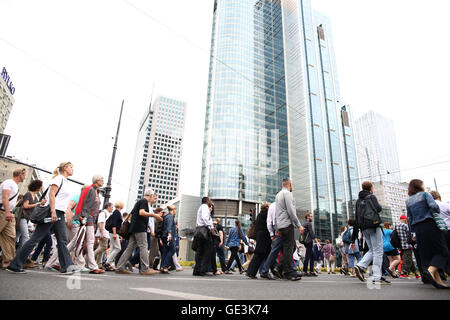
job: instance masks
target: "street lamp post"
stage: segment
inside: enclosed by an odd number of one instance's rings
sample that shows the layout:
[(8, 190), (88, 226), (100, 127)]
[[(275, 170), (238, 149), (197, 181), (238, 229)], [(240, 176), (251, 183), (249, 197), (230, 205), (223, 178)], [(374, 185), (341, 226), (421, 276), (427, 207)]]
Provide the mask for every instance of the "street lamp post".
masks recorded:
[(111, 162), (109, 175), (107, 185), (105, 188), (105, 191), (104, 202), (103, 206), (109, 201), (110, 197), (111, 189), (112, 177), (115, 159), (116, 149), (117, 151), (117, 145), (120, 127), (121, 120), (124, 102), (124, 100), (122, 100), (122, 104), (120, 114), (119, 120), (117, 128), (117, 133), (115, 137), (115, 144), (114, 142), (112, 157)]

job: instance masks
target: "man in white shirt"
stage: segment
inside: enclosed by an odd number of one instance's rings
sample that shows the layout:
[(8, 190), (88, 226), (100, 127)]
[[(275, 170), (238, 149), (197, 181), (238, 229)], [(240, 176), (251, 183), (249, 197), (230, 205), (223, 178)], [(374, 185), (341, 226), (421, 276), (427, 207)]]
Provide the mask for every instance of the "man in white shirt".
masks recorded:
[(6, 268), (15, 256), (15, 241), (16, 235), (15, 218), (12, 212), (16, 204), (19, 193), (18, 183), (24, 182), (26, 175), (26, 169), (18, 169), (13, 172), (13, 178), (5, 180), (0, 186), (1, 201), (0, 206), (0, 246), (2, 249), (2, 268)]
[(105, 228), (106, 221), (113, 211), (113, 205), (110, 201), (104, 205), (104, 210), (99, 213), (97, 224), (96, 238), (98, 238), (99, 245), (98, 246), (94, 253), (97, 265), (99, 266), (99, 268), (104, 270), (106, 269), (103, 265), (102, 259), (105, 252), (108, 247), (109, 233)]
[(213, 243), (212, 240), (212, 233), (214, 228), (210, 210), (211, 202), (208, 197), (202, 197), (202, 204), (199, 209), (197, 215), (197, 224), (196, 233), (194, 239), (197, 245), (195, 260), (195, 266), (193, 272), (193, 276), (204, 276), (208, 270), (209, 265), (211, 261), (211, 252)]

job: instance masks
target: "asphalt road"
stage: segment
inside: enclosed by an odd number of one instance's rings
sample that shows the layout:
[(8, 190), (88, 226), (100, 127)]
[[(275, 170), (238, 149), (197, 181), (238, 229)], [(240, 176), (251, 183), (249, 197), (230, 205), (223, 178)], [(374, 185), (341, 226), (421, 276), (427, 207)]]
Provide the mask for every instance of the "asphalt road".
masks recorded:
[(216, 300), (220, 299), (243, 300), (325, 300), (329, 299), (348, 300), (368, 299), (373, 300), (450, 300), (450, 290), (438, 290), (430, 285), (424, 285), (420, 280), (412, 279), (392, 279), (392, 285), (384, 285), (378, 288), (372, 288), (357, 279), (339, 275), (320, 274), (318, 278), (304, 277), (301, 281), (271, 280), (260, 279), (252, 280), (237, 272), (231, 275), (196, 277), (192, 276), (192, 269), (188, 267), (183, 271), (166, 274), (158, 274), (150, 276), (142, 276), (137, 273), (129, 275), (118, 275), (113, 272), (108, 272), (102, 275), (80, 274), (69, 276), (40, 269), (27, 270), (28, 274), (12, 274), (4, 270), (0, 270), (0, 300), (21, 299), (57, 299), (94, 300), (103, 299), (132, 300)]

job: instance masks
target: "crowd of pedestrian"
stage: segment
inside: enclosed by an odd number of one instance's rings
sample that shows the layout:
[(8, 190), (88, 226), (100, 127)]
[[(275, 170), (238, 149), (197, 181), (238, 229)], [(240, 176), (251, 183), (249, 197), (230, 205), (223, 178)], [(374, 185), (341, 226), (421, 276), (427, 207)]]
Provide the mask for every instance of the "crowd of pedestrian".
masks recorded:
[[(292, 192), (292, 180), (284, 179), (273, 203), (264, 202), (258, 215), (252, 215), (252, 225), (246, 234), (239, 220), (235, 218), (235, 225), (226, 233), (220, 219), (214, 217), (214, 205), (208, 197), (203, 198), (197, 213), (196, 227), (192, 245), (195, 255), (194, 276), (232, 274), (237, 265), (239, 272), (255, 280), (258, 274), (263, 279), (285, 279), (298, 282), (303, 276), (316, 277), (322, 272), (322, 265), (328, 274), (335, 274), (338, 265), (341, 274), (367, 282), (366, 273), (374, 284), (391, 284), (387, 277), (409, 279), (410, 275), (443, 290), (449, 287), (444, 283), (449, 272), (450, 222), (450, 205), (443, 203), (439, 192), (425, 192), (423, 181), (414, 179), (410, 182), (406, 204), (407, 215), (402, 215), (395, 226), (379, 217), (382, 208), (373, 192), (373, 183), (364, 182), (355, 205), (354, 218), (349, 219), (346, 226), (342, 226), (334, 244), (329, 238), (323, 242), (316, 236), (313, 226), (313, 213), (305, 213), (303, 225), (299, 220)], [(83, 186), (78, 194), (71, 194), (68, 179), (73, 173), (73, 164), (65, 162), (56, 167), (49, 187), (42, 193), (43, 182), (35, 179), (29, 183), (27, 193), (19, 195), (18, 184), (25, 180), (26, 169), (14, 170), (12, 178), (1, 183), (0, 231), (1, 267), (13, 273), (26, 273), (25, 269), (39, 266), (66, 274), (85, 272), (96, 274), (113, 271), (119, 274), (131, 274), (136, 266), (141, 276), (183, 270), (178, 261), (180, 238), (176, 218), (177, 208), (173, 206), (153, 209), (158, 197), (152, 189), (146, 189), (143, 198), (138, 200), (130, 213), (123, 212), (123, 201), (108, 202), (101, 208), (99, 191), (105, 181), (101, 175), (93, 175), (92, 184)], [(226, 262), (227, 250), (231, 255)], [(296, 229), (300, 237), (295, 240)], [(44, 255), (39, 263), (42, 249)]]

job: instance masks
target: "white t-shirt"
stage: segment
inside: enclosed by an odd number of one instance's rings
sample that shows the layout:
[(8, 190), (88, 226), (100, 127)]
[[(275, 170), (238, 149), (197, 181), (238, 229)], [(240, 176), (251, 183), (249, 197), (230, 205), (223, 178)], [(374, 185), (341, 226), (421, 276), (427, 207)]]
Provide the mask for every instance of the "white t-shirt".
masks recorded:
[[(59, 188), (63, 179), (64, 183), (63, 181), (61, 188), (58, 193), (55, 200), (55, 209), (61, 211), (65, 212), (68, 206), (68, 204), (72, 195), (70, 191), (69, 185), (69, 181), (63, 176), (59, 175), (54, 178), (50, 181), (50, 186), (55, 185)], [(49, 203), (49, 198), (50, 188), (46, 196), (47, 200), (48, 205)]]
[[(11, 213), (16, 204), (18, 196), (18, 192), (19, 188), (17, 184), (14, 180), (10, 179), (8, 179), (1, 183), (0, 188), (0, 203), (2, 203), (3, 194), (3, 190), (10, 190), (10, 192), (8, 198), (9, 199), (14, 196), (14, 198), (9, 201), (9, 208)], [(4, 210), (4, 206), (2, 209)]]
[[(105, 209), (99, 213), (98, 217), (97, 226), (99, 223), (103, 223), (103, 237), (108, 239), (110, 238), (109, 233), (105, 228), (106, 222), (106, 221), (112, 213)], [(97, 228), (96, 237), (100, 237), (100, 228)]]

